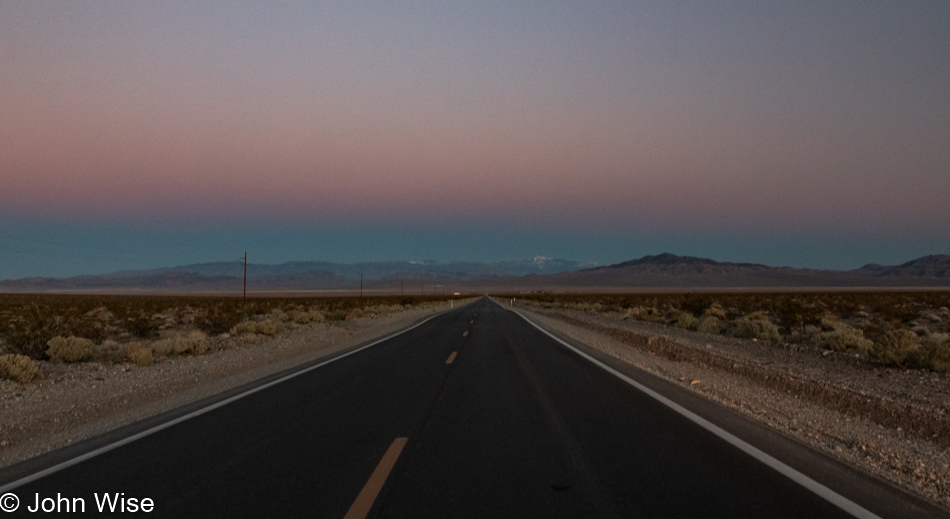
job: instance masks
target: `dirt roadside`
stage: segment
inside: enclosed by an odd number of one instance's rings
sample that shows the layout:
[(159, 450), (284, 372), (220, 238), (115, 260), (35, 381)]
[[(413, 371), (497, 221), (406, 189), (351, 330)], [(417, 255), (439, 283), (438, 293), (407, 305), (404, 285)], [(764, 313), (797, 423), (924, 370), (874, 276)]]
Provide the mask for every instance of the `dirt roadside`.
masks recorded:
[[(313, 323), (261, 342), (261, 337), (221, 336), (211, 338), (209, 351), (206, 355), (163, 358), (152, 366), (140, 367), (128, 363), (111, 365), (98, 363), (68, 364), (42, 363), (44, 378), (25, 385), (0, 379), (0, 466), (6, 466), (227, 390), (401, 329), (417, 320), (450, 308), (447, 303), (390, 314), (331, 323)], [(455, 307), (468, 301), (454, 303)]]
[(848, 354), (788, 344), (777, 344), (705, 334), (641, 321), (623, 319), (620, 314), (604, 314), (561, 309), (544, 309), (535, 304), (519, 302), (516, 306), (543, 325), (619, 359), (729, 407), (846, 462), (883, 477), (942, 506), (950, 506), (950, 427), (946, 426), (950, 409), (950, 376), (925, 371), (867, 367)]

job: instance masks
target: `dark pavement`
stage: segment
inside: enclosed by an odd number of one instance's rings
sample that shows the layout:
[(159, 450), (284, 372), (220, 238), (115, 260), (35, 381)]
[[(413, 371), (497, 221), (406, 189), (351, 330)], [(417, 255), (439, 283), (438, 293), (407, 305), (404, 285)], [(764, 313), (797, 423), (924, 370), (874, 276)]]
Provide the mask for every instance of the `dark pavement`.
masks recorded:
[[(408, 438), (378, 493), (370, 496), (370, 517), (593, 517), (816, 518), (852, 516), (548, 337), (512, 312), (484, 298), (468, 306), (445, 313), (399, 336), (12, 490), (21, 499), (21, 512), (39, 496), (84, 497), (87, 514), (97, 515), (94, 494), (124, 492), (125, 497), (151, 498), (156, 506), (150, 517), (344, 517), (396, 438)], [(850, 499), (869, 498), (857, 503), (884, 517), (928, 517), (942, 514), (884, 483), (826, 459), (787, 439), (773, 437), (726, 410), (696, 404), (707, 419), (757, 432), (763, 445), (780, 445), (784, 458), (821, 460), (809, 476), (821, 482), (823, 474)], [(660, 391), (665, 383), (650, 378), (650, 383)], [(687, 407), (696, 397), (682, 396)], [(672, 388), (674, 400), (683, 391)]]

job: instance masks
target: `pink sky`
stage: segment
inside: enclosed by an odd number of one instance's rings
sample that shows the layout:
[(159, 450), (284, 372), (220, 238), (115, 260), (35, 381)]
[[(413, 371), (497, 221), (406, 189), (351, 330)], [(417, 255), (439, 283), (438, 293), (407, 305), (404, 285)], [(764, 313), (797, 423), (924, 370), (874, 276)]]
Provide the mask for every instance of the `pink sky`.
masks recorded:
[(405, 226), (424, 229), (426, 225), (553, 227), (575, 233), (741, 233), (827, 237), (828, 233), (950, 235), (950, 68), (945, 27), (950, 9), (940, 2), (870, 8), (829, 7), (823, 2), (793, 2), (783, 7), (753, 7), (737, 2), (675, 10), (662, 2), (596, 7), (573, 3), (513, 8), (502, 2), (361, 9), (354, 6), (278, 7), (247, 1), (225, 9), (188, 2), (146, 2), (130, 4), (6, 1), (0, 28), (0, 203), (5, 213), (39, 221), (83, 221), (91, 225), (217, 225), (261, 222), (272, 225)]

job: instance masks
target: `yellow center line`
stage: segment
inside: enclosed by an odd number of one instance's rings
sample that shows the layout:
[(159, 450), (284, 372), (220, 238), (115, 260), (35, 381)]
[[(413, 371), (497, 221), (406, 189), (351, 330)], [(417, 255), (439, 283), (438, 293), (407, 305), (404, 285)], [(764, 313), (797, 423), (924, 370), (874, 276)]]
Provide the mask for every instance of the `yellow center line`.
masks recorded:
[(449, 364), (452, 364), (456, 357), (458, 352), (457, 351), (453, 351), (448, 358), (446, 362), (447, 366)]
[(467, 337), (469, 333), (470, 332), (466, 331), (463, 333), (463, 337)]
[(408, 440), (407, 436), (395, 439), (388, 449), (358, 496), (345, 515), (343, 519), (362, 519), (367, 516), (378, 495)]
[(470, 324), (474, 324), (474, 320), (472, 320), (471, 319)]

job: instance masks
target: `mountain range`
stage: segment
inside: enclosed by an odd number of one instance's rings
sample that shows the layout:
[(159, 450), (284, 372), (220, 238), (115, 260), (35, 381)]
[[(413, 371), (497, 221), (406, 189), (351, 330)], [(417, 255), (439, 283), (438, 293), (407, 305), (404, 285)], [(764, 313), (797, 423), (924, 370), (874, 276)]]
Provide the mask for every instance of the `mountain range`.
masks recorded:
[[(361, 280), (369, 287), (389, 287), (407, 283), (414, 287), (424, 284), (443, 284), (495, 279), (514, 278), (530, 274), (549, 274), (591, 267), (596, 264), (537, 256), (529, 259), (501, 261), (491, 263), (417, 261), (369, 262), (349, 264), (318, 261), (300, 261), (277, 264), (247, 264), (247, 277), (249, 286), (256, 290), (313, 290), (358, 288)], [(207, 291), (231, 290), (242, 287), (245, 265), (240, 261), (204, 263), (144, 270), (126, 270), (101, 275), (60, 278), (37, 277), (0, 281), (0, 291), (17, 292), (75, 290), (162, 290)]]
[[(664, 253), (606, 266), (595, 266), (574, 261), (537, 256), (530, 259), (488, 263), (416, 261), (376, 262), (348, 264), (315, 261), (289, 262), (277, 265), (247, 264), (248, 285), (253, 290), (351, 290), (359, 287), (361, 278), (365, 288), (372, 290), (407, 289), (414, 292), (433, 286), (458, 290), (477, 290), (485, 287), (516, 289), (548, 289), (590, 287), (934, 287), (950, 287), (950, 255), (929, 255), (898, 265), (888, 266), (871, 264), (849, 271), (766, 266), (761, 264), (721, 262), (710, 259)], [(206, 263), (148, 270), (123, 271), (97, 276), (79, 276), (61, 279), (40, 277), (0, 281), (0, 292), (84, 291), (222, 291), (241, 290), (245, 266), (242, 261)]]
[(541, 285), (604, 287), (608, 286), (653, 287), (876, 287), (921, 286), (950, 287), (950, 255), (935, 255), (925, 256), (899, 265), (887, 266), (871, 264), (849, 271), (784, 267), (774, 267), (752, 263), (719, 262), (710, 259), (676, 255), (666, 253), (615, 264), (561, 273), (538, 280)]

